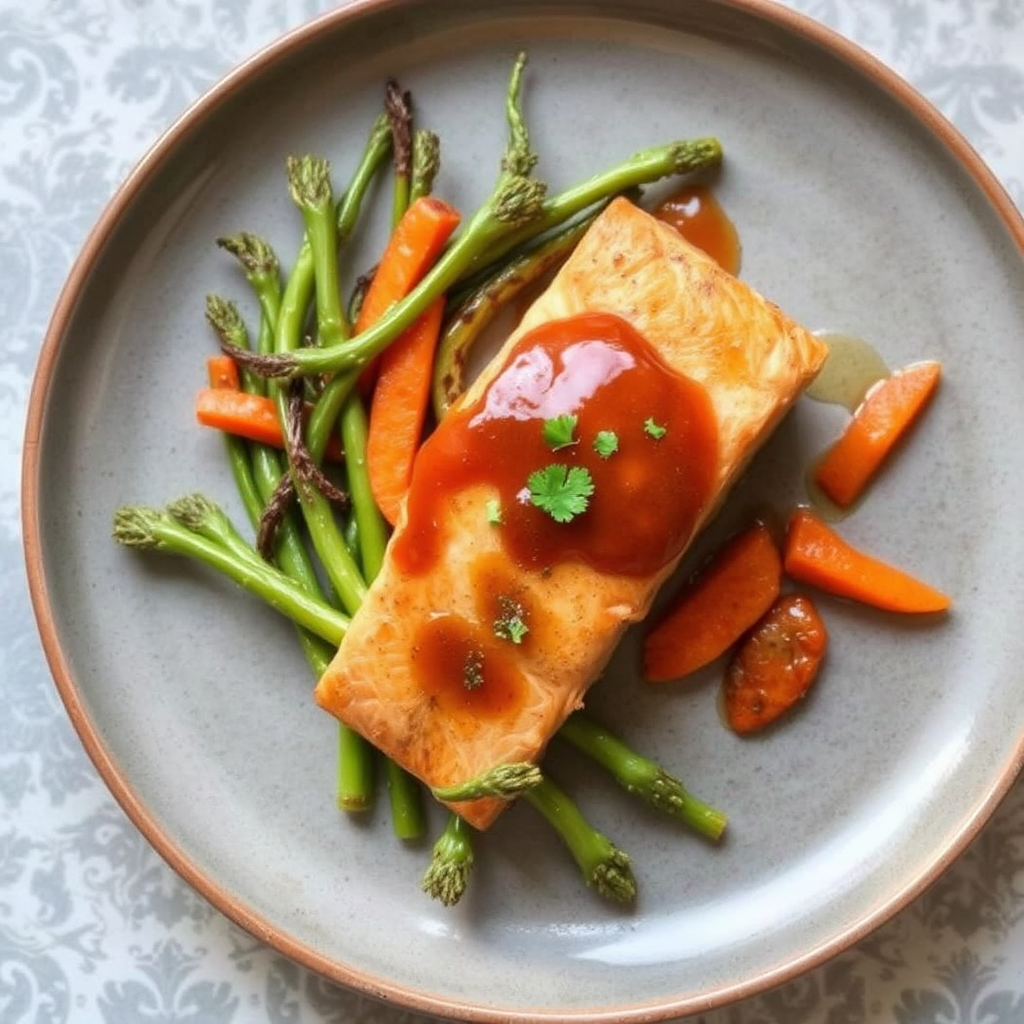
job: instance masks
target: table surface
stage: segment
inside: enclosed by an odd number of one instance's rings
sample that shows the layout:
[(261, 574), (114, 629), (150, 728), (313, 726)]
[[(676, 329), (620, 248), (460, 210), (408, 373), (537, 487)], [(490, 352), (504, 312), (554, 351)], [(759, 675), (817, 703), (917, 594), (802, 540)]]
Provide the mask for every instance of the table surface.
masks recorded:
[[(304, 970), (234, 926), (172, 873), (122, 813), (90, 764), (70, 726), (44, 660), (28, 598), (20, 539), (19, 476), (25, 411), (37, 354), (58, 291), (92, 223), (132, 165), (171, 120), (224, 73), (274, 37), (334, 5), (323, 0), (224, 0), (201, 5), (187, 0), (49, 0), (32, 5), (0, 0), (0, 323), (0, 574), (0, 912), (0, 1019), (7, 1024), (76, 1021), (308, 1022), (358, 1020), (387, 1024), (420, 1019), (347, 992)], [(974, 844), (928, 892), (854, 949), (782, 988), (700, 1018), (706, 1024), (896, 1021), (905, 1024), (1007, 1024), (1024, 1021), (1024, 781), (1018, 783)], [(789, 5), (825, 22), (873, 52), (924, 92), (963, 132), (990, 164), (1020, 207), (1024, 207), (1024, 0), (788, 0)]]

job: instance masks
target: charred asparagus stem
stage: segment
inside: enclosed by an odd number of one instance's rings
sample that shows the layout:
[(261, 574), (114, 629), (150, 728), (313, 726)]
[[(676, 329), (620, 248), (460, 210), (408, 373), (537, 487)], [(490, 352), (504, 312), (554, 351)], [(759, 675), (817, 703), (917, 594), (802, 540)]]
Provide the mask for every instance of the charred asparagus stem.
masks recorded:
[(718, 840), (726, 829), (727, 817), (721, 812), (690, 794), (679, 780), (668, 773), (658, 764), (632, 750), (622, 741), (585, 715), (577, 712), (566, 720), (559, 731), (559, 735), (608, 771), (624, 789), (659, 810), (681, 820), (710, 840)]
[(453, 813), (449, 816), (445, 829), (434, 845), (431, 861), (421, 883), (423, 891), (433, 898), (450, 907), (458, 903), (466, 890), (474, 861), (474, 853), (472, 828), (458, 815)]
[(546, 775), (539, 784), (525, 792), (525, 798), (549, 823), (560, 836), (579, 866), (586, 884), (610, 901), (624, 903), (634, 902), (637, 894), (637, 886), (628, 855), (592, 826), (569, 796)]
[(439, 420), (446, 414), (450, 404), (465, 390), (467, 361), (474, 344), (501, 309), (534, 283), (561, 264), (575, 247), (596, 216), (595, 212), (570, 225), (536, 247), (523, 253), (500, 268), (459, 304), (449, 317), (438, 347), (432, 384), (432, 401), (435, 414)]

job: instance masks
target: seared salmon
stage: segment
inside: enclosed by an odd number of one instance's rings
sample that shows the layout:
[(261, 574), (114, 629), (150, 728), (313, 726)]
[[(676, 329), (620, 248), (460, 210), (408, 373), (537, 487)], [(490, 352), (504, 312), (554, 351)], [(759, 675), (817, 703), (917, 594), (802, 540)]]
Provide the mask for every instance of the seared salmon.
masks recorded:
[[(752, 456), (821, 367), (827, 353), (823, 343), (668, 227), (623, 198), (600, 215), (545, 292), (532, 304), (511, 336), (425, 444), (384, 563), (333, 662), (315, 688), (315, 700), (431, 787), (466, 781), (496, 764), (540, 760), (551, 737), (598, 677), (626, 627), (645, 616), (661, 583), (672, 573), (694, 535), (714, 513)], [(493, 799), (453, 805), (476, 828), (490, 825), (505, 804)]]

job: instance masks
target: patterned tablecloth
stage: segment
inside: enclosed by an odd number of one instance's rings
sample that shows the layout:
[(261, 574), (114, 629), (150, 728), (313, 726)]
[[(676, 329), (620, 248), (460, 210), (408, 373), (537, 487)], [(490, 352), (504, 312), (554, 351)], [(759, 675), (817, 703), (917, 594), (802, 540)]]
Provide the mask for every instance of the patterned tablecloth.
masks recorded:
[[(126, 172), (169, 122), (228, 69), (279, 34), (333, 5), (323, 0), (40, 0), (0, 0), (0, 385), (0, 847), (0, 1020), (7, 1024), (66, 1022), (307, 1022), (355, 1020), (392, 1023), (413, 1018), (327, 984), (238, 929), (172, 873), (122, 814), (82, 751), (57, 695), (41, 651), (25, 583), (19, 525), (19, 473), (25, 409), (38, 349), (58, 291), (88, 230)], [(781, 989), (701, 1019), (708, 1024), (892, 1021), (908, 1024), (1024, 1023), (1024, 786), (1021, 782), (966, 854), (923, 896), (857, 948)], [(1024, 207), (1024, 0), (789, 0), (863, 45), (913, 82), (965, 133)]]

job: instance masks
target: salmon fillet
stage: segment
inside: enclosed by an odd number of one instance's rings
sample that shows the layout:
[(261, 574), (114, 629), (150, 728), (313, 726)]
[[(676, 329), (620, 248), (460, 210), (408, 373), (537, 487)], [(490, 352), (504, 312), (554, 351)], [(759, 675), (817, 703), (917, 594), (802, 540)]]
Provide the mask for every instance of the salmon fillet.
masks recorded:
[[(500, 763), (539, 761), (551, 736), (582, 701), (627, 627), (645, 616), (659, 587), (676, 567), (690, 540), (715, 511), (752, 456), (817, 372), (827, 355), (823, 343), (648, 213), (620, 198), (603, 211), (545, 292), (533, 303), (512, 335), (428, 441), (417, 460), (412, 485), (384, 563), (333, 662), (315, 688), (315, 701), (432, 787), (461, 783)], [(607, 387), (619, 387), (588, 421), (581, 405), (576, 442), (562, 450), (538, 448), (538, 465), (591, 458), (595, 488), (590, 507), (569, 524), (554, 523), (520, 491), (513, 498), (497, 484), (503, 465), (524, 458), (525, 443), (498, 445), (483, 460), (458, 448), (488, 421), (488, 411), (516, 383), (515, 368), (532, 358), (531, 340), (581, 325), (615, 335), (599, 352), (621, 355), (635, 330), (649, 356), (623, 355), (624, 365), (649, 364), (647, 377), (623, 375)], [(668, 487), (644, 477), (643, 452), (664, 459), (668, 444), (688, 430), (684, 452), (696, 452)], [(555, 541), (511, 548), (501, 512), (539, 517)], [(473, 826), (487, 828), (505, 804), (489, 798), (452, 805)], [(620, 450), (602, 459), (592, 455), (590, 442), (603, 417), (614, 417)], [(690, 501), (676, 523), (659, 525), (658, 493), (668, 501)], [(516, 641), (495, 626), (509, 608), (528, 631)], [(614, 495), (632, 497), (610, 510), (602, 477), (615, 472)], [(657, 412), (642, 429), (626, 429), (624, 417), (642, 417), (647, 407)], [(558, 368), (590, 346), (555, 349)], [(646, 557), (630, 560), (648, 531), (655, 540)], [(675, 385), (686, 385), (690, 411), (680, 410)], [(594, 549), (576, 524), (604, 548)], [(675, 471), (661, 462), (658, 478)], [(457, 484), (441, 489), (438, 476)]]

